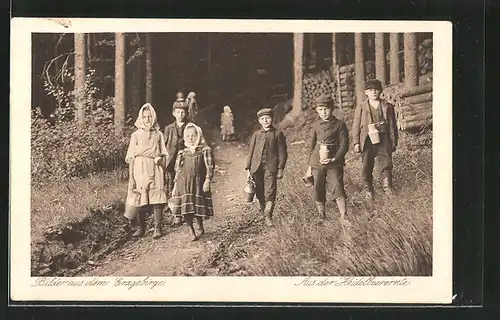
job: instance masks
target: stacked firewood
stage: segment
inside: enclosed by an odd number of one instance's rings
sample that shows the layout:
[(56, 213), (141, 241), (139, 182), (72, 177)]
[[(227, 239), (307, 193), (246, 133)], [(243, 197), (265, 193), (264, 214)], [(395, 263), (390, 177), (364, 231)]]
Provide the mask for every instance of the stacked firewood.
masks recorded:
[(314, 108), (314, 101), (319, 97), (325, 95), (329, 95), (334, 96), (335, 81), (332, 79), (332, 75), (328, 71), (322, 70), (321, 72), (313, 74), (309, 73), (304, 75), (302, 86), (302, 104), (303, 108)]
[[(302, 100), (304, 108), (314, 108), (314, 101), (320, 96), (325, 95), (330, 95), (334, 98), (336, 106), (340, 106), (343, 108), (353, 108), (355, 105), (355, 82), (354, 65), (347, 65), (335, 68), (331, 67), (326, 71), (322, 71), (315, 74), (305, 74), (303, 81), (302, 92)], [(373, 61), (367, 61), (365, 67), (368, 70), (373, 70)], [(338, 87), (337, 80), (340, 77), (340, 88)], [(367, 73), (367, 79), (370, 79), (370, 73)]]
[(427, 39), (418, 45), (418, 63), (421, 76), (422, 75), (427, 74), (427, 73), (432, 71), (433, 59), (433, 44), (432, 39)]
[(433, 99), (432, 94), (432, 84), (428, 84), (401, 91), (397, 99), (398, 103), (396, 106), (396, 112), (398, 127), (401, 130), (405, 130), (430, 126), (432, 123), (432, 103)]

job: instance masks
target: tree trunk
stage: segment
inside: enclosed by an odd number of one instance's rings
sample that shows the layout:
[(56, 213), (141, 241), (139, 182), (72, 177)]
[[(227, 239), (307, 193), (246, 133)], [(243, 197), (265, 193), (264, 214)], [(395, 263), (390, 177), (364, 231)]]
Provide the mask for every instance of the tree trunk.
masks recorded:
[(294, 36), (294, 88), (293, 103), (293, 107), (292, 111), (295, 116), (301, 112), (302, 106), (302, 89), (303, 67), (303, 47), (304, 33), (295, 33)]
[(354, 38), (355, 36), (355, 44), (354, 48), (355, 50), (355, 79), (356, 101), (357, 105), (358, 104), (365, 100), (364, 88), (365, 76), (364, 71), (365, 66), (364, 61), (363, 38), (361, 33), (355, 33)]
[(115, 36), (115, 116), (114, 120), (115, 124), (115, 131), (117, 135), (122, 135), (125, 122), (125, 37), (124, 33), (116, 33)]
[(386, 83), (386, 65), (385, 54), (384, 37), (384, 33), (375, 33), (375, 53), (376, 77), (384, 86)]
[(153, 102), (153, 78), (152, 57), (152, 44), (151, 35), (150, 33), (146, 33), (146, 102), (152, 104)]
[(338, 62), (337, 53), (337, 48), (336, 33), (333, 33), (332, 36), (332, 79), (335, 79), (337, 83), (337, 92), (332, 94), (334, 95), (337, 94), (338, 98), (337, 97), (338, 106), (342, 111), (342, 97), (341, 90), (339, 66)]
[(390, 83), (393, 84), (398, 84), (400, 81), (400, 70), (399, 47), (399, 34), (397, 33), (391, 33), (390, 36), (390, 59), (389, 57), (390, 65)]
[(293, 60), (294, 72), (294, 91), (293, 96), (292, 109), (279, 124), (280, 128), (283, 128), (293, 124), (295, 120), (301, 112), (302, 108), (302, 91), (303, 69), (303, 60), (304, 38), (304, 33), (294, 33), (293, 38), (294, 62)]
[(75, 58), (75, 80), (74, 84), (75, 102), (76, 110), (75, 114), (75, 118), (80, 126), (85, 123), (85, 87), (86, 65), (86, 45), (85, 34), (81, 33), (75, 33), (74, 36)]
[(418, 69), (417, 43), (416, 33), (404, 33), (404, 67), (405, 77), (404, 82), (406, 88), (410, 88), (418, 86), (418, 80), (419, 76)]

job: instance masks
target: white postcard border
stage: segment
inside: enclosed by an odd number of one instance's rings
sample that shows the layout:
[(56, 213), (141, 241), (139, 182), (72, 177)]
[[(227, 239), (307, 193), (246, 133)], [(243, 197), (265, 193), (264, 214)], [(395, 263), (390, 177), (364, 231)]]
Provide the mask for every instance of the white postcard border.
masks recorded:
[[(15, 18), (11, 22), (11, 60), (10, 165), (10, 287), (12, 300), (63, 301), (116, 301), (215, 302), (275, 302), (294, 303), (298, 302), (363, 303), (451, 303), (452, 295), (452, 61), (452, 23), (443, 21), (346, 21), (261, 20), (149, 19), (67, 19)], [(81, 286), (58, 285), (50, 286), (36, 286), (37, 277), (30, 277), (30, 144), (31, 80), (31, 34), (40, 32), (222, 32), (301, 32), (305, 33), (360, 32), (433, 32), (434, 45), (433, 62), (433, 271), (432, 277), (400, 277), (354, 278), (355, 282), (365, 280), (364, 285), (339, 285), (340, 277), (313, 277), (317, 281), (324, 280), (325, 286), (308, 286), (298, 285), (305, 277), (160, 277), (127, 277), (122, 281), (164, 281), (163, 285), (152, 286), (140, 285), (129, 288), (122, 285), (116, 287), (117, 277), (104, 277), (95, 279), (111, 282), (104, 287), (88, 286), (94, 278), (44, 278), (44, 281), (83, 281)], [(398, 285), (384, 286), (379, 283), (386, 281), (408, 281), (409, 285)]]

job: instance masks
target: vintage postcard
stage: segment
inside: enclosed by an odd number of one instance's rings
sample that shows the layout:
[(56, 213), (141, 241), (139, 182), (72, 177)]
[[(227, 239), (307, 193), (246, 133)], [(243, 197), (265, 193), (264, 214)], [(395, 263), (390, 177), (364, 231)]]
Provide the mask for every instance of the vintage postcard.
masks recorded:
[(10, 243), (10, 297), (15, 301), (91, 301), (333, 303), (452, 303), (452, 24), (444, 21), (313, 21), (289, 20), (104, 19), (18, 18), (11, 20)]

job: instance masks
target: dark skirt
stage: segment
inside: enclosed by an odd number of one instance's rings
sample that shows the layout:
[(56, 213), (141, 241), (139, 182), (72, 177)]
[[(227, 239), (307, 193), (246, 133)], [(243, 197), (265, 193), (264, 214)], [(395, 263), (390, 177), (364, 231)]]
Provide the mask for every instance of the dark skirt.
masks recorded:
[(171, 199), (171, 207), (173, 215), (180, 216), (190, 214), (207, 218), (213, 216), (213, 206), (211, 192), (203, 192), (203, 185), (206, 175), (206, 168), (202, 152), (197, 150), (193, 154), (186, 152), (182, 155), (182, 165), (177, 174), (177, 180), (175, 184), (175, 189)]

